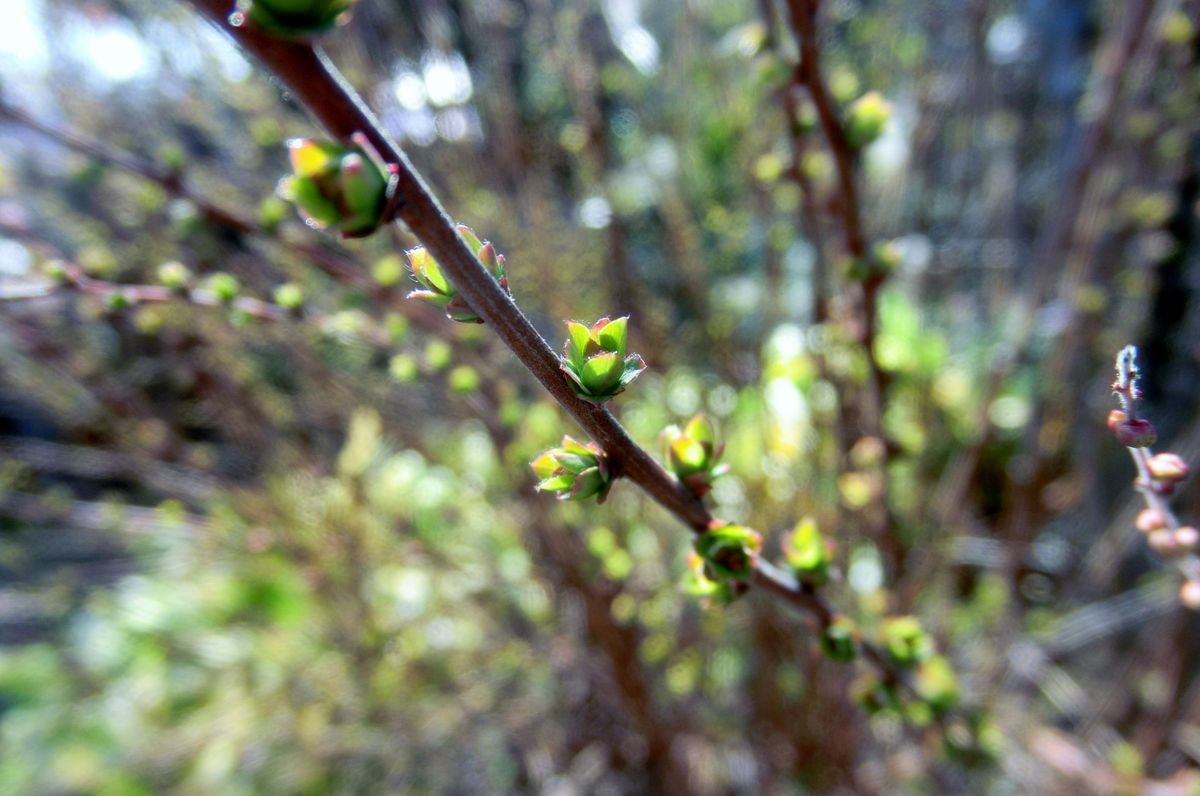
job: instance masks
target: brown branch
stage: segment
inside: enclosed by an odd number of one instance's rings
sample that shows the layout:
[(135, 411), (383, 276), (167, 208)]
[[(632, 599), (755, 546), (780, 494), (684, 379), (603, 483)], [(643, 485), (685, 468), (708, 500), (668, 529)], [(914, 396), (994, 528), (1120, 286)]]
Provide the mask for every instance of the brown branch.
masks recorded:
[[(806, 89), (817, 115), (818, 122), (835, 166), (838, 194), (836, 204), (845, 249), (848, 256), (864, 264), (873, 256), (863, 224), (856, 177), (856, 153), (846, 134), (836, 103), (830, 94), (821, 71), (821, 54), (817, 36), (817, 0), (787, 0), (788, 17), (793, 35), (799, 48), (800, 59), (793, 70), (789, 93), (802, 86)], [(881, 518), (874, 522), (873, 535), (880, 546), (890, 574), (895, 580), (903, 576), (907, 554), (905, 546), (896, 533), (896, 519), (889, 504), (886, 482), (887, 467), (892, 451), (883, 430), (883, 415), (890, 378), (875, 356), (874, 346), (878, 333), (878, 307), (879, 293), (887, 278), (886, 273), (872, 266), (860, 284), (860, 321), (854, 330), (856, 341), (861, 345), (868, 364), (870, 384), (863, 403), (864, 433), (884, 442), (881, 469), (885, 474), (882, 491), (878, 499)], [(787, 108), (790, 115), (789, 124), (795, 129), (794, 98), (790, 98)], [(823, 296), (817, 295), (817, 311), (822, 317), (826, 310)], [(803, 173), (796, 167), (796, 176), (802, 180)], [(819, 281), (814, 288), (823, 289)], [(802, 187), (807, 196), (807, 185)]]
[[(410, 163), (404, 152), (390, 139), (363, 102), (322, 51), (305, 42), (279, 40), (247, 26), (233, 28), (227, 23), (228, 0), (191, 0), (197, 8), (265, 66), (337, 137), (347, 142), (353, 134), (362, 133), (396, 171), (396, 215), (420, 239), (467, 302), (553, 397), (603, 449), (620, 472), (697, 534), (705, 533), (716, 520), (701, 501), (671, 476), (645, 451), (636, 444), (608, 410), (577, 397), (562, 372), (556, 354), (458, 235), (451, 220)], [(810, 614), (823, 629), (837, 614), (824, 596), (799, 583), (791, 574), (756, 556), (752, 579), (755, 586)], [(864, 658), (882, 670), (884, 678), (916, 693), (909, 674), (892, 665), (875, 645), (862, 644)]]

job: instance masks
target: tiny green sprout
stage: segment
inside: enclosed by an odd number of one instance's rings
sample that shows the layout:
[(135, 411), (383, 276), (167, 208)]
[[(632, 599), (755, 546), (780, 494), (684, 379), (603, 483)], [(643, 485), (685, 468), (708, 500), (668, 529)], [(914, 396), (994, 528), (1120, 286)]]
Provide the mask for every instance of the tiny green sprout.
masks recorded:
[(343, 22), (355, 0), (237, 0), (234, 13), (230, 17), (230, 22), (236, 27), (248, 21), (256, 27), (277, 36), (289, 38), (308, 38), (327, 32)]
[(376, 283), (384, 287), (393, 287), (399, 284), (404, 275), (404, 266), (403, 261), (398, 255), (390, 254), (376, 260), (372, 267), (372, 276)]
[(665, 462), (677, 479), (698, 497), (702, 497), (710, 491), (712, 483), (716, 478), (728, 472), (730, 466), (718, 463), (725, 445), (716, 441), (717, 433), (714, 425), (703, 413), (695, 415), (682, 430), (674, 424), (665, 428), (660, 436)]
[(600, 404), (620, 394), (646, 367), (639, 354), (626, 354), (628, 316), (612, 320), (606, 317), (599, 319), (590, 327), (576, 321), (567, 321), (569, 336), (565, 343), (561, 366), (576, 393), (593, 403)]
[[(406, 252), (414, 278), (421, 285), (421, 289), (410, 292), (407, 297), (425, 301), (443, 309), (448, 317), (456, 321), (466, 323), (482, 323), (483, 321), (460, 294), (457, 289), (444, 274), (438, 262), (425, 247), (418, 247)], [(510, 292), (505, 270), (505, 256), (497, 253), (493, 244), (480, 240), (469, 227), (460, 224), (455, 227), (458, 233), (484, 267), (506, 293)]]
[(186, 292), (192, 281), (192, 273), (184, 264), (177, 261), (170, 261), (161, 264), (157, 270), (157, 276), (160, 283), (175, 293), (181, 293)]
[(583, 445), (569, 436), (564, 436), (560, 447), (552, 448), (544, 452), (529, 465), (539, 480), (536, 490), (555, 492), (560, 500), (581, 500), (596, 496), (598, 503), (603, 503), (614, 480), (611, 468), (602, 450), (593, 441)]
[(465, 394), (473, 392), (478, 389), (480, 382), (480, 378), (476, 370), (470, 366), (466, 365), (460, 365), (451, 370), (447, 378), (448, 384), (453, 392)]
[(47, 262), (44, 266), (44, 273), (54, 284), (62, 286), (70, 284), (72, 280), (70, 272), (63, 261), (55, 259)]
[(846, 616), (838, 616), (823, 630), (820, 637), (820, 646), (825, 655), (834, 661), (843, 663), (851, 661), (856, 657), (858, 632), (856, 624)]
[(392, 379), (400, 383), (407, 383), (415, 381), (419, 373), (418, 364), (414, 357), (408, 354), (401, 353), (393, 356), (389, 362), (389, 374)]
[(390, 313), (385, 317), (383, 327), (387, 334), (390, 341), (394, 343), (400, 343), (407, 337), (410, 327), (410, 323), (406, 317), (395, 313)]
[(851, 694), (855, 701), (870, 715), (876, 715), (885, 711), (897, 713), (901, 710), (901, 701), (894, 685), (881, 681), (875, 674), (865, 673), (851, 684)]
[(107, 293), (104, 299), (105, 308), (110, 312), (119, 312), (127, 309), (134, 303), (134, 298), (128, 291), (119, 288)]
[(922, 700), (935, 712), (940, 714), (952, 709), (957, 705), (959, 698), (959, 691), (956, 674), (945, 657), (938, 655), (934, 655), (919, 664), (915, 674), (915, 689)]
[(687, 568), (680, 584), (681, 591), (688, 596), (699, 598), (706, 602), (713, 601), (725, 604), (731, 603), (739, 597), (744, 590), (738, 588), (738, 584), (719, 582), (708, 577), (704, 559), (693, 550), (687, 557)]
[(363, 237), (374, 232), (383, 221), (387, 205), (389, 177), (358, 143), (348, 148), (334, 143), (297, 138), (287, 142), (293, 174), (280, 180), (277, 192), (280, 197), (294, 203), (308, 226), (338, 232), (344, 237)]
[(847, 139), (852, 147), (860, 149), (875, 141), (881, 136), (892, 113), (892, 107), (878, 91), (870, 91), (851, 103), (847, 109), (845, 130)]
[(221, 304), (231, 304), (236, 298), (240, 289), (240, 285), (237, 279), (233, 275), (223, 272), (219, 272), (209, 276), (207, 287)]
[(802, 583), (812, 586), (821, 586), (828, 582), (830, 575), (829, 569), (832, 556), (831, 544), (824, 539), (814, 519), (810, 517), (805, 517), (799, 521), (784, 543), (784, 553), (787, 561)]
[(260, 202), (258, 210), (258, 225), (269, 234), (273, 234), (286, 219), (290, 211), (289, 203), (277, 195), (269, 195)]
[(694, 551), (703, 560), (703, 573), (707, 579), (723, 586), (721, 597), (735, 598), (747, 590), (762, 543), (762, 536), (752, 529), (737, 524), (714, 521), (709, 529), (695, 538)]
[(297, 285), (293, 283), (286, 283), (275, 288), (273, 295), (275, 303), (281, 308), (290, 312), (295, 313), (302, 309), (305, 301), (305, 297), (302, 289)]
[(912, 616), (888, 617), (883, 623), (880, 630), (880, 639), (891, 660), (900, 666), (909, 667), (929, 659), (934, 655), (934, 646), (932, 640), (921, 626), (919, 620)]

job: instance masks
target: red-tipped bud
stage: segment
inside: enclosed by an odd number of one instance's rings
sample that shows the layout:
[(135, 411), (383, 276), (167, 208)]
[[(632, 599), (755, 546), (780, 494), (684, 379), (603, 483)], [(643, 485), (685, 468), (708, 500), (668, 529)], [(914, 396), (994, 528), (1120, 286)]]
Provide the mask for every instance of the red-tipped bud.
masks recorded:
[(1138, 530), (1144, 533), (1149, 533), (1166, 527), (1166, 519), (1160, 511), (1148, 508), (1142, 510), (1137, 516), (1135, 523)]
[(1154, 444), (1157, 439), (1157, 432), (1155, 428), (1149, 421), (1139, 418), (1126, 419), (1116, 424), (1114, 432), (1118, 440), (1127, 447), (1134, 448), (1148, 447)]
[(1147, 463), (1150, 473), (1157, 479), (1174, 482), (1184, 480), (1189, 475), (1189, 468), (1186, 462), (1179, 456), (1173, 453), (1160, 453), (1152, 456)]

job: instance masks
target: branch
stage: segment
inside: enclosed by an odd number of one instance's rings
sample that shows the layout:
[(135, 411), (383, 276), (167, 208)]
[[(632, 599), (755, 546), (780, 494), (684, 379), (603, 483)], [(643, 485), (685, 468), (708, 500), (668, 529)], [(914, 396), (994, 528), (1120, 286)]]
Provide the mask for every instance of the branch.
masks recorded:
[[(192, 0), (192, 4), (264, 65), (337, 137), (346, 143), (356, 134), (362, 134), (395, 173), (395, 215), (416, 235), (469, 305), (493, 330), (554, 399), (589, 434), (619, 471), (697, 534), (705, 534), (717, 520), (692, 492), (668, 474), (646, 451), (636, 444), (609, 411), (576, 395), (561, 370), (559, 358), (457, 233), (452, 222), (411, 164), (403, 151), (392, 141), (362, 101), (323, 52), (306, 42), (276, 39), (247, 25), (233, 27), (227, 23), (228, 0)], [(755, 555), (752, 583), (811, 615), (824, 630), (838, 615), (826, 598), (785, 571)], [(918, 694), (909, 673), (890, 663), (882, 649), (864, 641), (862, 657), (882, 670), (885, 680)]]

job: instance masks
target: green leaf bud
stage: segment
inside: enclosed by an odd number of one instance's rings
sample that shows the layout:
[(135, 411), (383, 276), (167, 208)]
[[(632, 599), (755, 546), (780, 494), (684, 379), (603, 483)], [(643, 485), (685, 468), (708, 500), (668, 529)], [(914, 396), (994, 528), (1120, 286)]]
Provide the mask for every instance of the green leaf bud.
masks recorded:
[(665, 428), (660, 436), (664, 460), (669, 470), (698, 497), (702, 497), (709, 491), (714, 480), (728, 471), (729, 466), (717, 463), (724, 450), (724, 445), (716, 441), (717, 433), (714, 425), (703, 413), (695, 415), (682, 430), (674, 424)]
[(207, 283), (208, 288), (219, 302), (227, 305), (232, 303), (236, 298), (240, 289), (240, 285), (237, 279), (233, 275), (223, 272), (219, 272), (210, 276)]
[[(421, 289), (410, 292), (407, 297), (425, 301), (443, 309), (452, 320), (465, 323), (482, 323), (482, 320), (460, 295), (455, 287), (444, 274), (435, 258), (422, 246), (406, 252), (414, 278), (421, 285)], [(456, 230), (484, 267), (493, 277), (505, 292), (510, 292), (505, 270), (505, 259), (490, 242), (481, 242), (469, 227), (459, 224)]]
[(303, 307), (305, 299), (303, 291), (299, 286), (293, 283), (286, 283), (279, 286), (274, 290), (273, 297), (276, 304), (280, 307), (294, 313), (299, 311)]
[(762, 537), (753, 529), (730, 523), (722, 524), (715, 520), (713, 526), (695, 538), (694, 546), (695, 552), (704, 562), (704, 573), (708, 579), (718, 583), (735, 584), (740, 592), (748, 587), (762, 543)]
[(177, 293), (184, 293), (189, 287), (192, 280), (192, 273), (184, 264), (177, 261), (170, 261), (161, 264), (157, 271), (158, 280), (164, 286)]
[(128, 309), (134, 302), (133, 296), (129, 292), (124, 289), (118, 288), (106, 294), (104, 298), (105, 309), (111, 312), (119, 312)]
[(561, 366), (575, 392), (591, 402), (600, 404), (620, 394), (646, 367), (640, 355), (626, 353), (628, 316), (612, 320), (606, 317), (598, 320), (590, 327), (575, 321), (567, 321), (568, 337), (565, 343)]
[(932, 639), (925, 632), (916, 618), (912, 616), (889, 617), (883, 622), (880, 633), (881, 640), (890, 658), (898, 665), (908, 667), (927, 660), (934, 655), (934, 647)]
[(855, 623), (847, 617), (842, 616), (834, 619), (822, 632), (820, 638), (820, 646), (825, 655), (836, 662), (849, 662), (855, 658), (857, 651), (857, 640), (858, 632)]
[(801, 582), (813, 586), (823, 586), (829, 579), (829, 568), (832, 557), (831, 545), (823, 538), (814, 519), (806, 517), (799, 521), (784, 543), (784, 551), (787, 562), (792, 568)]
[(943, 713), (954, 708), (959, 701), (959, 688), (954, 670), (944, 657), (936, 655), (920, 663), (915, 673), (915, 687), (919, 696), (937, 713)]
[(334, 143), (297, 138), (287, 142), (293, 174), (281, 180), (277, 192), (280, 197), (294, 203), (308, 226), (318, 229), (329, 229), (347, 237), (362, 237), (370, 234), (382, 223), (387, 201), (388, 177), (358, 145), (346, 148)]
[(247, 22), (273, 35), (290, 38), (308, 38), (327, 32), (342, 22), (355, 0), (237, 0), (234, 13), (230, 17), (230, 22), (235, 28)]
[(548, 449), (529, 464), (539, 480), (536, 490), (555, 492), (560, 500), (582, 500), (596, 496), (598, 503), (603, 503), (614, 479), (606, 457), (595, 443), (582, 444), (568, 436), (564, 436), (560, 447)]
[(878, 91), (870, 91), (851, 103), (847, 110), (845, 131), (847, 139), (851, 146), (860, 149), (875, 141), (881, 136), (892, 113), (892, 107)]
[(451, 370), (448, 376), (448, 384), (453, 391), (459, 393), (471, 393), (478, 389), (480, 382), (479, 376), (475, 369), (466, 365), (461, 365)]

